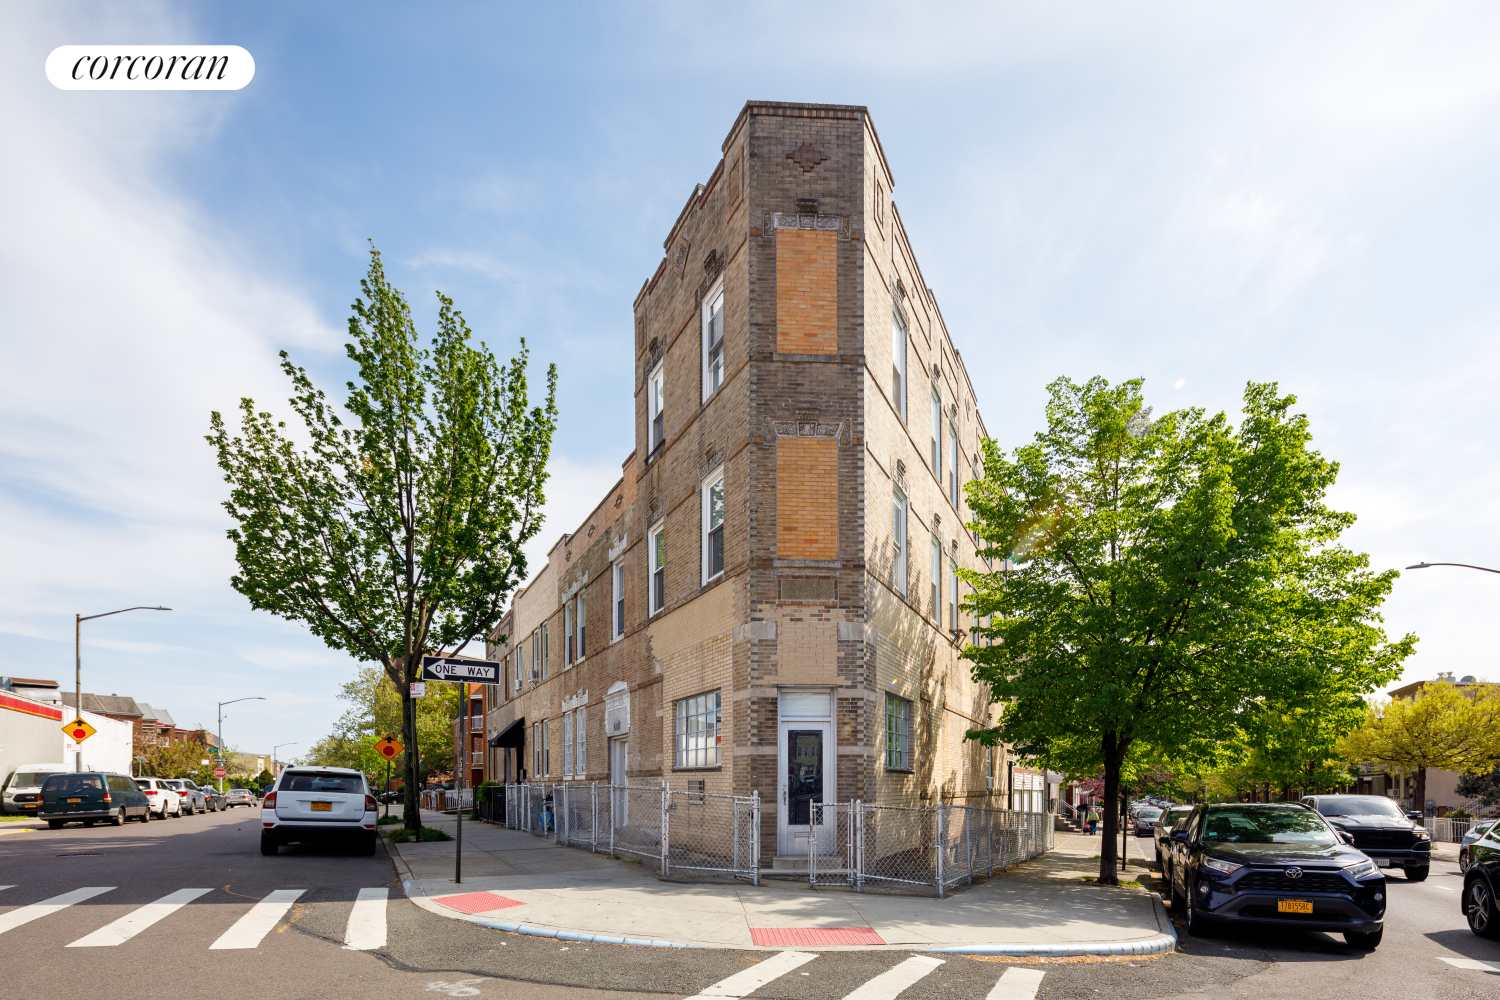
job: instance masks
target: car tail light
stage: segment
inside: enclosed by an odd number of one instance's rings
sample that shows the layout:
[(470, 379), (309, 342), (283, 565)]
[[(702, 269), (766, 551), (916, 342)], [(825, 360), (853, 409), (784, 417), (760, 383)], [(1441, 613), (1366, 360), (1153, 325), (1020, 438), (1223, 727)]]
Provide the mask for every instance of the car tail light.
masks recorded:
[(377, 810), (377, 803), (373, 795), (366, 794), (365, 799), (365, 811), (368, 812)]
[(154, 796), (160, 794), (155, 790), (145, 790), (144, 794), (148, 796)]
[(105, 803), (112, 803), (112, 798), (110, 793), (106, 792), (103, 796), (102, 801)]
[(275, 808), (275, 802), (276, 794), (274, 791), (267, 794), (263, 801), (263, 808)]

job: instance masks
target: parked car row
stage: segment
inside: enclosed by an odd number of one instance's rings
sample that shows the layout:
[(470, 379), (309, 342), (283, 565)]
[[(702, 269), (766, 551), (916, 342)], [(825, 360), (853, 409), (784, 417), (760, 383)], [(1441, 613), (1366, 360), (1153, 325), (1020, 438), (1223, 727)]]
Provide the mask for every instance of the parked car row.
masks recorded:
[(89, 828), (101, 820), (118, 826), (128, 819), (150, 820), (220, 811), (228, 806), (227, 796), (210, 787), (199, 786), (189, 779), (138, 778), (104, 772), (63, 772), (38, 777), (37, 816), (47, 821), (50, 828), (58, 829), (67, 823), (77, 821)]
[[(1400, 869), (1408, 881), (1425, 881), (1431, 869), (1431, 839), (1418, 812), (1404, 812), (1390, 798), (1368, 795), (1312, 795), (1296, 803), (1233, 803), (1167, 807), (1149, 824), (1158, 864), (1175, 909), (1185, 914), (1189, 934), (1201, 935), (1223, 926), (1279, 926), (1342, 933), (1351, 946), (1373, 950), (1382, 940), (1386, 900), (1386, 871)], [(1461, 910), (1475, 934), (1500, 939), (1500, 819), (1476, 823), (1460, 845), (1460, 868), (1465, 878)], [(1138, 834), (1146, 825), (1146, 808), (1135, 813)]]

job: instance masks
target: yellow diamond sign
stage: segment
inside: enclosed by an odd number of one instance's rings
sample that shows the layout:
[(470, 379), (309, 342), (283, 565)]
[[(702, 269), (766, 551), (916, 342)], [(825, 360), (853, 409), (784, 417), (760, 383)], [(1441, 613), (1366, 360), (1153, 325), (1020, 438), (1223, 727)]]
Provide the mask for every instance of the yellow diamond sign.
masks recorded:
[(81, 717), (65, 724), (62, 728), (65, 734), (76, 743), (80, 743), (95, 734), (98, 731)]
[(405, 747), (392, 735), (388, 734), (375, 744), (376, 751), (388, 760), (392, 759), (403, 751)]

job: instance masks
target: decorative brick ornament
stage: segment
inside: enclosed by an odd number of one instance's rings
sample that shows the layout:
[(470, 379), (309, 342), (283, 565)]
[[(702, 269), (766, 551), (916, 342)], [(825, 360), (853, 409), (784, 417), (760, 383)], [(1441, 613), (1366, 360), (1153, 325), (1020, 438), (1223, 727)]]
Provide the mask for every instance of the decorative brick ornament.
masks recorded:
[(786, 155), (790, 159), (806, 172), (810, 172), (815, 167), (829, 158), (809, 142), (805, 141)]

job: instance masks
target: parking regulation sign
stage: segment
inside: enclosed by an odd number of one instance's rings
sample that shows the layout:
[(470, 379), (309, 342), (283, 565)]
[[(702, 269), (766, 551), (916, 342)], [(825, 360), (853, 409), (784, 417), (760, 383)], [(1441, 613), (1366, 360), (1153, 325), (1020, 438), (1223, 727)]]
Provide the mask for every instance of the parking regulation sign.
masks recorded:
[(501, 662), (455, 657), (423, 656), (421, 675), (423, 680), (476, 683), (496, 685), (500, 683)]

